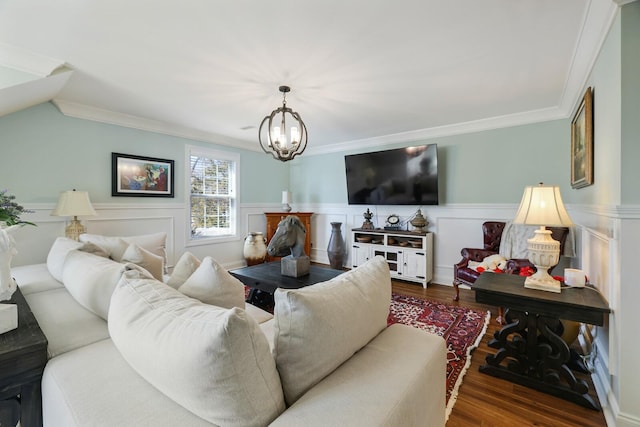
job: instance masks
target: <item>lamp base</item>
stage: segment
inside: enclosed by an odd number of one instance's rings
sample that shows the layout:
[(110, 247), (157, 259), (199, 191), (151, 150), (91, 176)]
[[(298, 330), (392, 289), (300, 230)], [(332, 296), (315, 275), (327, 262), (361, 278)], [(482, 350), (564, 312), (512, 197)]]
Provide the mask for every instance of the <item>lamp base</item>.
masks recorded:
[(554, 279), (549, 275), (548, 270), (553, 266), (557, 264), (559, 260), (559, 252), (560, 243), (551, 237), (551, 231), (542, 226), (535, 231), (533, 238), (528, 239), (528, 253), (529, 261), (536, 266), (536, 273), (526, 278), (524, 287), (528, 288), (547, 291), (557, 293), (561, 292), (560, 282)]
[(65, 229), (65, 237), (78, 241), (80, 235), (86, 233), (86, 229), (79, 220), (75, 217), (71, 222)]
[(285, 204), (283, 204), (283, 210), (286, 212), (290, 212), (292, 209), (292, 207), (287, 203)]
[[(561, 286), (560, 282), (554, 279), (547, 274), (548, 278), (542, 277), (536, 277), (537, 273), (533, 275), (526, 278), (524, 286), (526, 288), (540, 290), (557, 293), (561, 293)], [(540, 271), (540, 269), (537, 270)]]

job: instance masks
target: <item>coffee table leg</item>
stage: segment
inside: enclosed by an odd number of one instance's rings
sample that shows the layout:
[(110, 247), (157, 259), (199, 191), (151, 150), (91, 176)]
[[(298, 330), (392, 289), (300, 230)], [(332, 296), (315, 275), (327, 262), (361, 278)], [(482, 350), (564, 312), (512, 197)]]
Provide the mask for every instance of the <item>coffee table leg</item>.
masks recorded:
[(272, 311), (274, 306), (274, 299), (273, 295), (265, 291), (259, 290), (261, 289), (251, 288), (246, 302), (263, 309), (267, 311)]

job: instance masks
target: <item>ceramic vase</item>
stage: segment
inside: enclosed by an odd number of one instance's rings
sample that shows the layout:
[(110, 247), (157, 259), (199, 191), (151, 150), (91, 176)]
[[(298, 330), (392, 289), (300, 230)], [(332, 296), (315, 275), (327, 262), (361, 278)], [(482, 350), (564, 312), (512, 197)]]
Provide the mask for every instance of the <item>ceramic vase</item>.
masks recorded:
[(344, 239), (341, 232), (341, 222), (330, 222), (332, 228), (327, 250), (328, 256), (330, 264), (333, 269), (343, 269), (344, 260), (346, 253), (346, 247)]
[(251, 232), (245, 238), (243, 250), (243, 254), (248, 266), (264, 263), (267, 253), (266, 239), (261, 232)]

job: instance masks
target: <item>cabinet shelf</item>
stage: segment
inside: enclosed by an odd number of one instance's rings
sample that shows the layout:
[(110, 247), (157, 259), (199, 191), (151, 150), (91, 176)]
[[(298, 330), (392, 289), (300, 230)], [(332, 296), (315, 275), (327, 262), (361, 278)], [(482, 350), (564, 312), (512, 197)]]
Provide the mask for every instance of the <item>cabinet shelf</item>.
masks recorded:
[(371, 258), (379, 255), (384, 257), (387, 261), (393, 278), (421, 283), (426, 288), (433, 276), (433, 234), (428, 232), (413, 232), (396, 230), (370, 229), (354, 228), (352, 232), (352, 267), (356, 267)]

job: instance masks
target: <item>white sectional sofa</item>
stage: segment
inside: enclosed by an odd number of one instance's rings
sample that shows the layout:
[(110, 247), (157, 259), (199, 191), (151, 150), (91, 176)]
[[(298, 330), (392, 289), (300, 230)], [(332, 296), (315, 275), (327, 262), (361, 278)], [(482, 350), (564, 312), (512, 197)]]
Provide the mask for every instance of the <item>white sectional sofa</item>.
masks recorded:
[(276, 291), (275, 316), (243, 302), (244, 287), (211, 259), (197, 260), (186, 253), (176, 265), (176, 272), (164, 283), (150, 275), (149, 251), (142, 249), (128, 261), (105, 245), (74, 243), (60, 237), (52, 247), (46, 263), (12, 268), (12, 273), (49, 342), (49, 358), (42, 380), (44, 426), (262, 426), (442, 426), (445, 422), (445, 385), (446, 355), (444, 339), (404, 325), (386, 325), (391, 289), (388, 266), (381, 257), (326, 282), (298, 290)]

